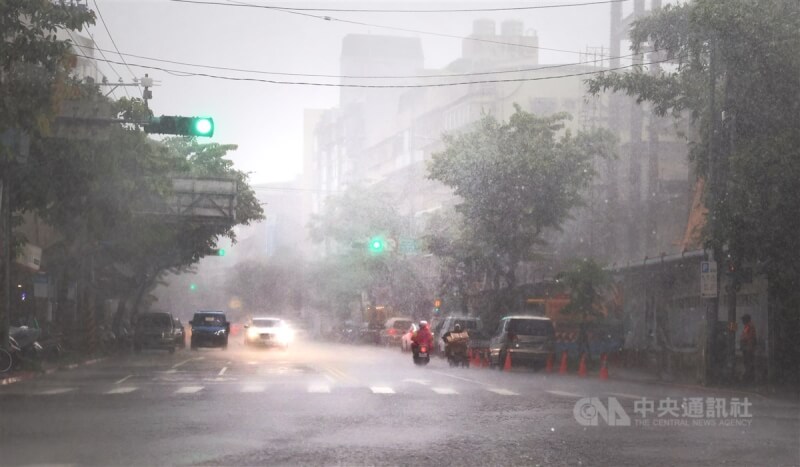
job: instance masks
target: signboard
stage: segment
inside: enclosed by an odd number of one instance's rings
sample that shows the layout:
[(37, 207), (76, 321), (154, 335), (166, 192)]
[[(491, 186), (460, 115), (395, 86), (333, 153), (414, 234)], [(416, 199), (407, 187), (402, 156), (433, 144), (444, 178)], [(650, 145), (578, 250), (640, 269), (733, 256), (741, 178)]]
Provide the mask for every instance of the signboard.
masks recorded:
[(39, 273), (33, 277), (34, 291), (34, 298), (49, 298), (49, 277), (45, 274)]
[(718, 296), (717, 283), (717, 263), (714, 261), (702, 261), (700, 267), (701, 267), (700, 276), (700, 280), (701, 298), (715, 298)]
[(39, 270), (41, 264), (42, 250), (40, 247), (27, 243), (22, 248), (22, 250), (16, 259), (17, 263), (30, 269), (35, 271)]

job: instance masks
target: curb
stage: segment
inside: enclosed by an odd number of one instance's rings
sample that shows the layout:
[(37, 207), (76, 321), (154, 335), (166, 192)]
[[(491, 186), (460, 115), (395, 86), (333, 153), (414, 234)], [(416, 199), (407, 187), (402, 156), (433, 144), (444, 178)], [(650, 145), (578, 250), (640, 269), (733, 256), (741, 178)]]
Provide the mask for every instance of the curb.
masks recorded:
[(107, 359), (109, 357), (101, 357), (80, 362), (53, 368), (49, 368), (39, 372), (30, 371), (9, 377), (0, 379), (0, 386), (4, 386), (29, 380), (41, 375), (46, 375), (54, 373), (61, 370), (71, 370), (83, 366), (93, 365)]
[(658, 380), (641, 380), (634, 378), (618, 377), (614, 377), (613, 372), (610, 381), (618, 381), (632, 383), (644, 384), (656, 386), (669, 386), (677, 388), (697, 390), (725, 392), (732, 394), (740, 394), (768, 400), (787, 400), (792, 401), (797, 399), (782, 397), (778, 395), (766, 395), (758, 392), (741, 389), (732, 388), (717, 386), (706, 386), (695, 384), (691, 384)]

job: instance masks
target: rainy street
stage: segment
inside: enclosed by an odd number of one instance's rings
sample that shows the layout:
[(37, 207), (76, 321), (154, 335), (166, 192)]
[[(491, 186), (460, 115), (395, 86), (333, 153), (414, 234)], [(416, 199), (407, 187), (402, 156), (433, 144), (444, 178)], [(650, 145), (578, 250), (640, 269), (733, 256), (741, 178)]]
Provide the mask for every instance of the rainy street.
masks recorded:
[[(415, 368), (409, 355), (389, 348), (301, 342), (288, 351), (246, 348), (232, 343), (227, 352), (217, 349), (181, 350), (172, 355), (154, 351), (114, 358), (0, 387), (0, 449), (3, 465), (78, 464), (103, 465), (317, 465), (321, 464), (366, 465), (676, 465), (720, 465), (720, 459), (735, 459), (738, 465), (796, 464), (799, 458), (796, 443), (800, 430), (797, 403), (731, 391), (682, 386), (639, 384), (615, 380), (613, 370), (609, 381), (519, 369), (510, 372), (473, 368), (449, 368), (444, 360), (436, 357), (428, 367)], [(729, 402), (746, 397), (751, 404), (739, 417), (701, 417), (702, 424), (685, 416), (658, 415), (659, 401), (709, 397)], [(630, 418), (630, 426), (614, 426), (600, 417), (597, 426), (581, 426), (572, 410), (583, 397), (614, 398)], [(634, 411), (634, 402), (643, 399), (655, 401), (655, 411), (643, 417)], [(86, 449), (91, 445), (104, 445), (104, 450)]]

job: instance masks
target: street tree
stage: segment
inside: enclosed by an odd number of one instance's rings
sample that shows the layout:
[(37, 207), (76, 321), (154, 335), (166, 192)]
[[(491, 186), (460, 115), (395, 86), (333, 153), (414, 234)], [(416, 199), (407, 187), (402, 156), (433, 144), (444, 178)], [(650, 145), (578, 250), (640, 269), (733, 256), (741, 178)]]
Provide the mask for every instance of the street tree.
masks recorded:
[[(679, 5), (669, 5), (633, 23), (630, 35), (634, 53), (652, 49), (671, 62), (655, 74), (636, 69), (623, 73), (608, 73), (587, 81), (589, 91), (596, 95), (608, 90), (635, 96), (639, 102), (648, 102), (657, 114), (689, 117), (698, 131), (689, 141), (690, 157), (699, 176), (707, 179), (705, 199), (709, 212), (703, 238), (725, 271), (729, 271), (729, 321), (735, 321), (736, 294), (746, 266), (751, 266), (768, 278), (771, 309), (776, 311), (769, 320), (775, 346), (770, 352), (771, 362), (779, 362), (789, 376), (797, 377), (793, 364), (800, 356), (800, 287), (800, 266), (793, 253), (800, 250), (797, 215), (800, 205), (800, 133), (797, 128), (800, 111), (800, 3), (780, 0), (699, 0)], [(728, 359), (731, 370), (735, 340), (731, 332), (728, 338)]]
[(557, 280), (565, 286), (569, 292), (570, 302), (562, 309), (561, 313), (578, 316), (579, 322), (578, 353), (586, 352), (591, 357), (588, 334), (588, 328), (593, 321), (605, 317), (602, 308), (604, 298), (612, 282), (611, 274), (593, 259), (589, 258), (572, 260), (570, 267), (557, 275)]
[(592, 160), (597, 156), (604, 157), (612, 156), (597, 149), (614, 147), (600, 142), (614, 139), (606, 131), (596, 130), (574, 134), (564, 126), (570, 117), (563, 113), (540, 117), (527, 112), (517, 105), (508, 122), (501, 122), (486, 114), (469, 132), (445, 135), (446, 150), (433, 155), (428, 168), (428, 177), (439, 181), (452, 188), (458, 200), (456, 210), (463, 216), (470, 250), (480, 252), (496, 296), (493, 313), (498, 314), (505, 308), (515, 308), (516, 271), (520, 263), (536, 259), (536, 248), (544, 243), (543, 235), (549, 230), (558, 230), (574, 208), (582, 204), (582, 193), (594, 175)]
[[(335, 301), (337, 310), (342, 314), (347, 306), (357, 302), (363, 307), (371, 305), (387, 305), (401, 314), (422, 313), (423, 303), (430, 302), (431, 292), (421, 279), (413, 258), (402, 255), (397, 249), (397, 240), (406, 230), (407, 222), (397, 208), (399, 201), (395, 194), (382, 191), (379, 187), (353, 186), (341, 193), (329, 197), (322, 212), (311, 220), (309, 226), (312, 240), (323, 244), (328, 252), (326, 258), (312, 267), (317, 272), (312, 274), (320, 283), (319, 292), (328, 294), (327, 299)], [(369, 303), (360, 303), (361, 293), (365, 292)]]

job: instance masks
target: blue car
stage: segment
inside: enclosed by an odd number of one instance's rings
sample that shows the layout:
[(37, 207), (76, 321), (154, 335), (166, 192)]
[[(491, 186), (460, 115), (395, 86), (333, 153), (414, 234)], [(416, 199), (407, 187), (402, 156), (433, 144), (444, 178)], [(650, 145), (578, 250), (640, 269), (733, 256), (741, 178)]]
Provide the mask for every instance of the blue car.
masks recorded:
[(230, 331), (230, 323), (227, 321), (225, 313), (221, 311), (200, 311), (195, 313), (193, 318), (190, 322), (192, 332), (191, 336), (190, 345), (191, 349), (195, 350), (199, 347), (220, 347), (224, 350), (227, 348)]

